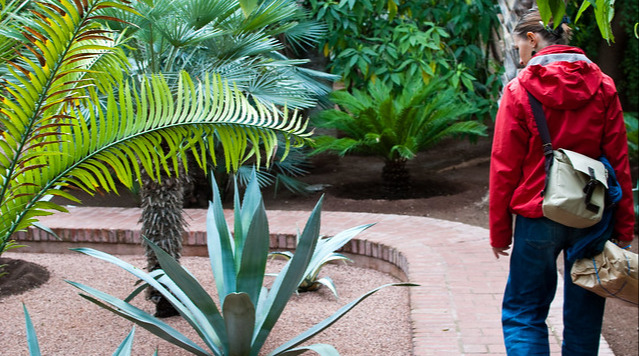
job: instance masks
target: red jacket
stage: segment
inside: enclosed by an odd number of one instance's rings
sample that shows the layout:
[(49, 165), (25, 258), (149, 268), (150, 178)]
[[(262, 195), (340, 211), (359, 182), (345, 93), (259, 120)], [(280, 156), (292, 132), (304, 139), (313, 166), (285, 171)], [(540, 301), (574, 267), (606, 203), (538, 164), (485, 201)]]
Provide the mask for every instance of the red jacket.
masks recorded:
[(543, 163), (542, 144), (527, 96), (526, 89), (539, 99), (543, 106), (554, 149), (563, 148), (579, 152), (593, 158), (605, 155), (615, 170), (623, 195), (615, 214), (615, 237), (621, 240), (633, 240), (634, 216), (626, 131), (621, 107), (613, 80), (606, 75), (577, 48), (563, 45), (551, 45), (538, 52), (521, 72), (504, 89), (496, 119), (491, 159), (489, 209), (490, 231), (490, 242), (493, 247), (508, 247), (512, 241), (512, 213), (533, 219), (543, 216), (541, 205), (543, 199), (540, 193), (544, 187), (545, 173)]

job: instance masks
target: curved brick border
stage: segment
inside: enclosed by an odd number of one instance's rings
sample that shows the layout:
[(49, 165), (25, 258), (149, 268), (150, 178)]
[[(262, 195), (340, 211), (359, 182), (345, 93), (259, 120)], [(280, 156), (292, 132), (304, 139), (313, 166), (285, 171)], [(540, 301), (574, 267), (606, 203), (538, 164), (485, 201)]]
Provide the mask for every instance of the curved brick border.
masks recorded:
[[(365, 257), (360, 262), (421, 285), (410, 289), (411, 316), (413, 324), (413, 355), (468, 355), (472, 354), (505, 355), (500, 326), (500, 301), (507, 275), (508, 260), (495, 261), (487, 243), (488, 233), (485, 229), (459, 223), (422, 217), (379, 214), (332, 212), (322, 212), (321, 234), (329, 236), (361, 224), (376, 223), (344, 248), (344, 252)], [(30, 246), (28, 252), (63, 252), (72, 246), (95, 247), (109, 253), (141, 253), (138, 218), (141, 209), (115, 208), (69, 207), (70, 214), (57, 214), (41, 218), (41, 223), (57, 232), (64, 241), (59, 241), (40, 231), (31, 229), (17, 234), (16, 239)], [(267, 211), (273, 249), (294, 248), (296, 231), (303, 228), (310, 212), (290, 211)], [(184, 255), (206, 255), (205, 210), (185, 210), (189, 224), (184, 241)], [(552, 335), (551, 354), (559, 354), (561, 339), (561, 306), (557, 303), (552, 306), (549, 322)], [(603, 338), (599, 355), (613, 355)], [(555, 300), (564, 300), (560, 287)]]

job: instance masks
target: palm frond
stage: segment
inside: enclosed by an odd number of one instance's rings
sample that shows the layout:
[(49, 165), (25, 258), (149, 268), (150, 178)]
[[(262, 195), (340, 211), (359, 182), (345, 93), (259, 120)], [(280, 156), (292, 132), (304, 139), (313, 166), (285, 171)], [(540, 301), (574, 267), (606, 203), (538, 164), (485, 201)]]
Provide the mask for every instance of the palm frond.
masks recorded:
[[(208, 154), (197, 149), (218, 141), (222, 147), (227, 169), (235, 169), (248, 156), (254, 156), (259, 165), (262, 149), (268, 162), (277, 146), (277, 132), (284, 134), (286, 147), (302, 143), (308, 139), (304, 120), (286, 111), (281, 116), (276, 109), (250, 104), (246, 97), (214, 75), (203, 75), (200, 82), (195, 82), (185, 73), (180, 74), (174, 95), (166, 80), (160, 75), (142, 79), (138, 82), (120, 81), (119, 77), (89, 69), (97, 63), (94, 59), (112, 48), (96, 41), (105, 41), (107, 32), (90, 20), (102, 17), (94, 13), (98, 8), (109, 6), (113, 2), (100, 0), (72, 3), (64, 0), (60, 2), (42, 3), (32, 28), (38, 35), (26, 36), (32, 57), (21, 55), (7, 64), (10, 77), (4, 78), (0, 110), (0, 125), (4, 128), (0, 142), (0, 176), (3, 182), (0, 188), (0, 255), (12, 233), (26, 228), (53, 210), (65, 210), (55, 204), (40, 200), (47, 195), (70, 195), (62, 189), (73, 184), (90, 193), (99, 187), (108, 191), (115, 190), (115, 178), (130, 187), (135, 176), (140, 178), (140, 165), (153, 177), (157, 177), (160, 170), (176, 164), (185, 151), (192, 150), (202, 165), (206, 165)], [(118, 83), (117, 89), (106, 94), (105, 104), (101, 107), (95, 82), (105, 76)], [(215, 152), (210, 152), (210, 157), (215, 160)], [(158, 149), (163, 144), (168, 150)]]

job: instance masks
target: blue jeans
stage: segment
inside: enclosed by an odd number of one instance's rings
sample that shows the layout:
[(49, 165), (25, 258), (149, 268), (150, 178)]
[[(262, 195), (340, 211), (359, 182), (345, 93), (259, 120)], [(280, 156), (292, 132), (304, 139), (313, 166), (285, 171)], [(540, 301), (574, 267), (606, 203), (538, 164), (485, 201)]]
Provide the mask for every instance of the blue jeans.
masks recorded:
[[(567, 227), (545, 218), (532, 219), (517, 216), (514, 235), (514, 242), (510, 262), (510, 271), (502, 305), (502, 322), (505, 344), (508, 355), (550, 355), (546, 318), (557, 287), (557, 258), (560, 252), (575, 243), (584, 234), (585, 230)], [(563, 316), (564, 328), (562, 348), (562, 356), (583, 355), (597, 355), (598, 351), (605, 303), (605, 299), (580, 287), (573, 284), (569, 274), (572, 264), (564, 258), (564, 295)]]

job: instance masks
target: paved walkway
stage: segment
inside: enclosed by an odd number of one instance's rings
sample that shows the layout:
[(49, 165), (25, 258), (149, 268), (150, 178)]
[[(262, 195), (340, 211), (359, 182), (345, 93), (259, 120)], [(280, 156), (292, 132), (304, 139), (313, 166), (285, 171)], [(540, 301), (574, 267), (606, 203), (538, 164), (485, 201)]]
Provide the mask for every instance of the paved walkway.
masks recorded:
[[(377, 223), (344, 248), (346, 252), (375, 258), (360, 259), (378, 268), (397, 275), (402, 275), (421, 286), (410, 288), (411, 317), (413, 322), (414, 348), (412, 354), (417, 356), (436, 355), (505, 355), (500, 323), (500, 303), (507, 276), (508, 259), (495, 260), (488, 246), (488, 230), (478, 227), (424, 217), (381, 214), (330, 212), (323, 212), (321, 233), (329, 236), (348, 228), (367, 223)], [(19, 236), (20, 241), (28, 242), (31, 251), (63, 252), (74, 243), (89, 247), (98, 243), (101, 250), (113, 253), (135, 253), (139, 248), (139, 209), (71, 207), (70, 214), (58, 214), (42, 218), (40, 223), (53, 229), (63, 238), (64, 242), (57, 241), (42, 233), (32, 230)], [(288, 211), (268, 211), (272, 248), (291, 248), (294, 244), (296, 230), (304, 226), (310, 212)], [(187, 210), (188, 235), (185, 241), (185, 254), (205, 254), (205, 210)], [(548, 321), (551, 338), (551, 354), (560, 356), (561, 330), (561, 304), (554, 303)], [(602, 337), (600, 355), (614, 355)], [(563, 294), (559, 288), (555, 301), (563, 301)]]

